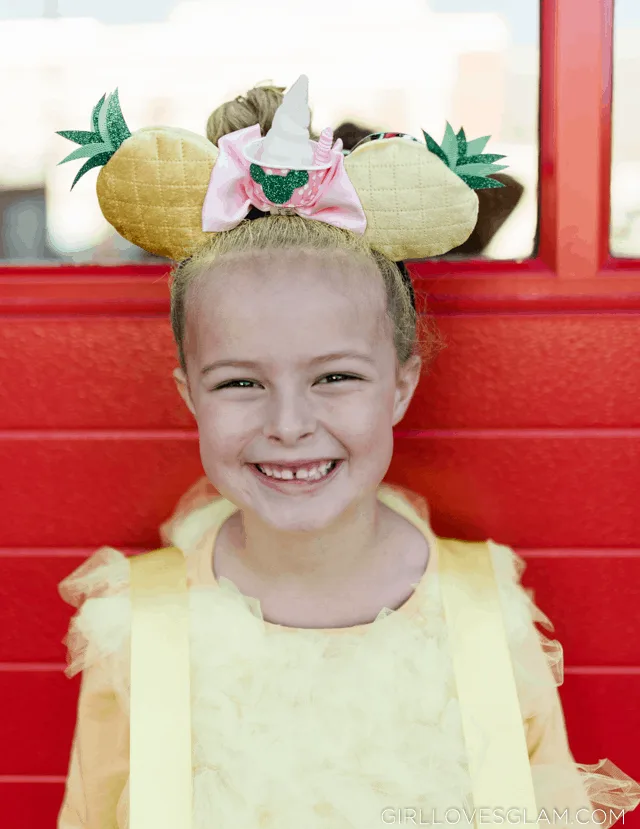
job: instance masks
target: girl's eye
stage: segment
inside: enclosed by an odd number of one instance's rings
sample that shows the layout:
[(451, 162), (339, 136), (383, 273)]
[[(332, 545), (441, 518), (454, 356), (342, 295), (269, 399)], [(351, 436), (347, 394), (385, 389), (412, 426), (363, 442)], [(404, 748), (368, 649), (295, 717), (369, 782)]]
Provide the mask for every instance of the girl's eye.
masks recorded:
[[(338, 373), (334, 373), (323, 376), (318, 382), (322, 384), (332, 384), (336, 382), (340, 382), (346, 380), (358, 380), (359, 378), (353, 375)], [(213, 390), (220, 390), (226, 388), (250, 388), (256, 384), (256, 381), (244, 380), (231, 380), (217, 387)], [(329, 381), (326, 383), (323, 381)]]
[(318, 382), (329, 379), (332, 384), (335, 381), (330, 378), (337, 378), (340, 380), (355, 380), (360, 379), (353, 375), (337, 373), (326, 375)]
[[(236, 380), (232, 381), (229, 381), (215, 388), (215, 390), (220, 390), (226, 388), (231, 388), (236, 387), (245, 388), (250, 387), (250, 385), (254, 383), (254, 381), (244, 380)], [(249, 386), (239, 385), (241, 384), (249, 384)]]

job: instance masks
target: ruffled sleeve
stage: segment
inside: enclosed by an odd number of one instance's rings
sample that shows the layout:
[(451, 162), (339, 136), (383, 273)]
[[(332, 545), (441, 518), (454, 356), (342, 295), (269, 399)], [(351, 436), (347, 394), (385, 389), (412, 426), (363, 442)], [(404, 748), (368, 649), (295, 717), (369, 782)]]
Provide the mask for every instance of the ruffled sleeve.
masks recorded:
[(160, 527), (160, 537), (163, 544), (176, 546), (185, 551), (193, 549), (202, 535), (211, 526), (211, 514), (220, 498), (219, 494), (204, 475), (194, 483), (180, 498), (173, 513)]
[(64, 798), (58, 816), (57, 829), (104, 829), (108, 826), (124, 829), (121, 817), (126, 796), (129, 767), (129, 718), (128, 714), (130, 633), (129, 569), (127, 558), (115, 549), (104, 546), (61, 582), (58, 587), (62, 599), (76, 609), (64, 641), (67, 647), (67, 676), (71, 677), (83, 671)]
[[(640, 785), (607, 759), (589, 765), (576, 763), (569, 745), (564, 715), (558, 689), (563, 681), (563, 650), (560, 642), (550, 638), (535, 626), (539, 623), (552, 632), (553, 624), (534, 602), (533, 591), (522, 586), (521, 579), (527, 563), (509, 547), (489, 542), (502, 604), (508, 641), (512, 656), (514, 672), (526, 733), (538, 809), (543, 811), (553, 825), (601, 826), (610, 827), (625, 813), (634, 810), (640, 802)], [(566, 810), (565, 818), (558, 817)]]
[(58, 590), (63, 600), (77, 610), (71, 620), (64, 642), (67, 649), (67, 666), (65, 673), (69, 678), (107, 657), (121, 656), (119, 661), (126, 661), (128, 638), (130, 632), (131, 614), (129, 592), (129, 564), (126, 556), (111, 547), (102, 547), (58, 585)]

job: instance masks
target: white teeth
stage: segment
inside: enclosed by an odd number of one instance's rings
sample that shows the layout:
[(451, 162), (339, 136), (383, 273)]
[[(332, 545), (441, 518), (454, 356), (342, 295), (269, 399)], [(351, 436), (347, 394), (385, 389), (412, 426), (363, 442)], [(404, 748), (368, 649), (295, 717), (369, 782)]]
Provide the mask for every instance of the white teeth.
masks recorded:
[(289, 480), (294, 479), (315, 481), (320, 479), (326, 475), (333, 467), (336, 463), (332, 461), (324, 464), (307, 468), (301, 468), (295, 471), (291, 469), (282, 469), (284, 470), (275, 469), (267, 465), (263, 466), (256, 464), (259, 470), (269, 477), (274, 477), (278, 479)]

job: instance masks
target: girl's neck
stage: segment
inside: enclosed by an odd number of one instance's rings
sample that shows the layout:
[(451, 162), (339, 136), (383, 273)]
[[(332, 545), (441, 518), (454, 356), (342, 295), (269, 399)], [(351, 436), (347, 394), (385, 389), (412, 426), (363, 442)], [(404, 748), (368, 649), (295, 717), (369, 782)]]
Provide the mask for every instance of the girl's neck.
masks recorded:
[(214, 571), (216, 576), (262, 585), (265, 590), (287, 591), (308, 593), (331, 591), (338, 585), (360, 580), (367, 573), (377, 569), (388, 546), (385, 542), (389, 527), (385, 517), (386, 511), (374, 492), (351, 505), (335, 524), (318, 533), (292, 533), (282, 532), (248, 514), (239, 511), (223, 526), (215, 552)]

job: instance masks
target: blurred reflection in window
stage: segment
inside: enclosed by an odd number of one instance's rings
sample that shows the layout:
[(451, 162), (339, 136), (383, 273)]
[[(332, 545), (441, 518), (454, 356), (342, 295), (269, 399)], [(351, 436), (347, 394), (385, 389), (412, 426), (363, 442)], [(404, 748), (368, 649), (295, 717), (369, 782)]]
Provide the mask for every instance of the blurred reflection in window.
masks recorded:
[(640, 258), (640, 108), (638, 104), (638, 90), (640, 86), (640, 3), (636, 0), (616, 0), (614, 8), (614, 72), (613, 95), (611, 199), (611, 227), (610, 246), (614, 256)]
[[(23, 263), (154, 261), (148, 255), (119, 237), (102, 218), (95, 194), (96, 169), (89, 173), (69, 192), (77, 166), (56, 164), (74, 148), (55, 131), (87, 128), (91, 110), (102, 94), (118, 86), (123, 113), (132, 131), (159, 123), (203, 133), (210, 110), (265, 79), (287, 87), (303, 72), (309, 75), (314, 130), (352, 121), (352, 129), (403, 131), (422, 139), (422, 128), (440, 140), (448, 119), (456, 129), (463, 125), (470, 139), (491, 133), (490, 152), (505, 153), (519, 198), (500, 201), (485, 199), (484, 211), (499, 210), (501, 216), (487, 215), (495, 232), (456, 252), (456, 257), (525, 258), (533, 253), (537, 211), (539, 4), (534, 0), (365, 0), (341, 0), (339, 15), (316, 15), (310, 26), (308, 5), (295, 0), (135, 0), (0, 0), (0, 76), (12, 81), (0, 86), (4, 129), (0, 133), (1, 260)], [(241, 31), (242, 38), (224, 35)]]

